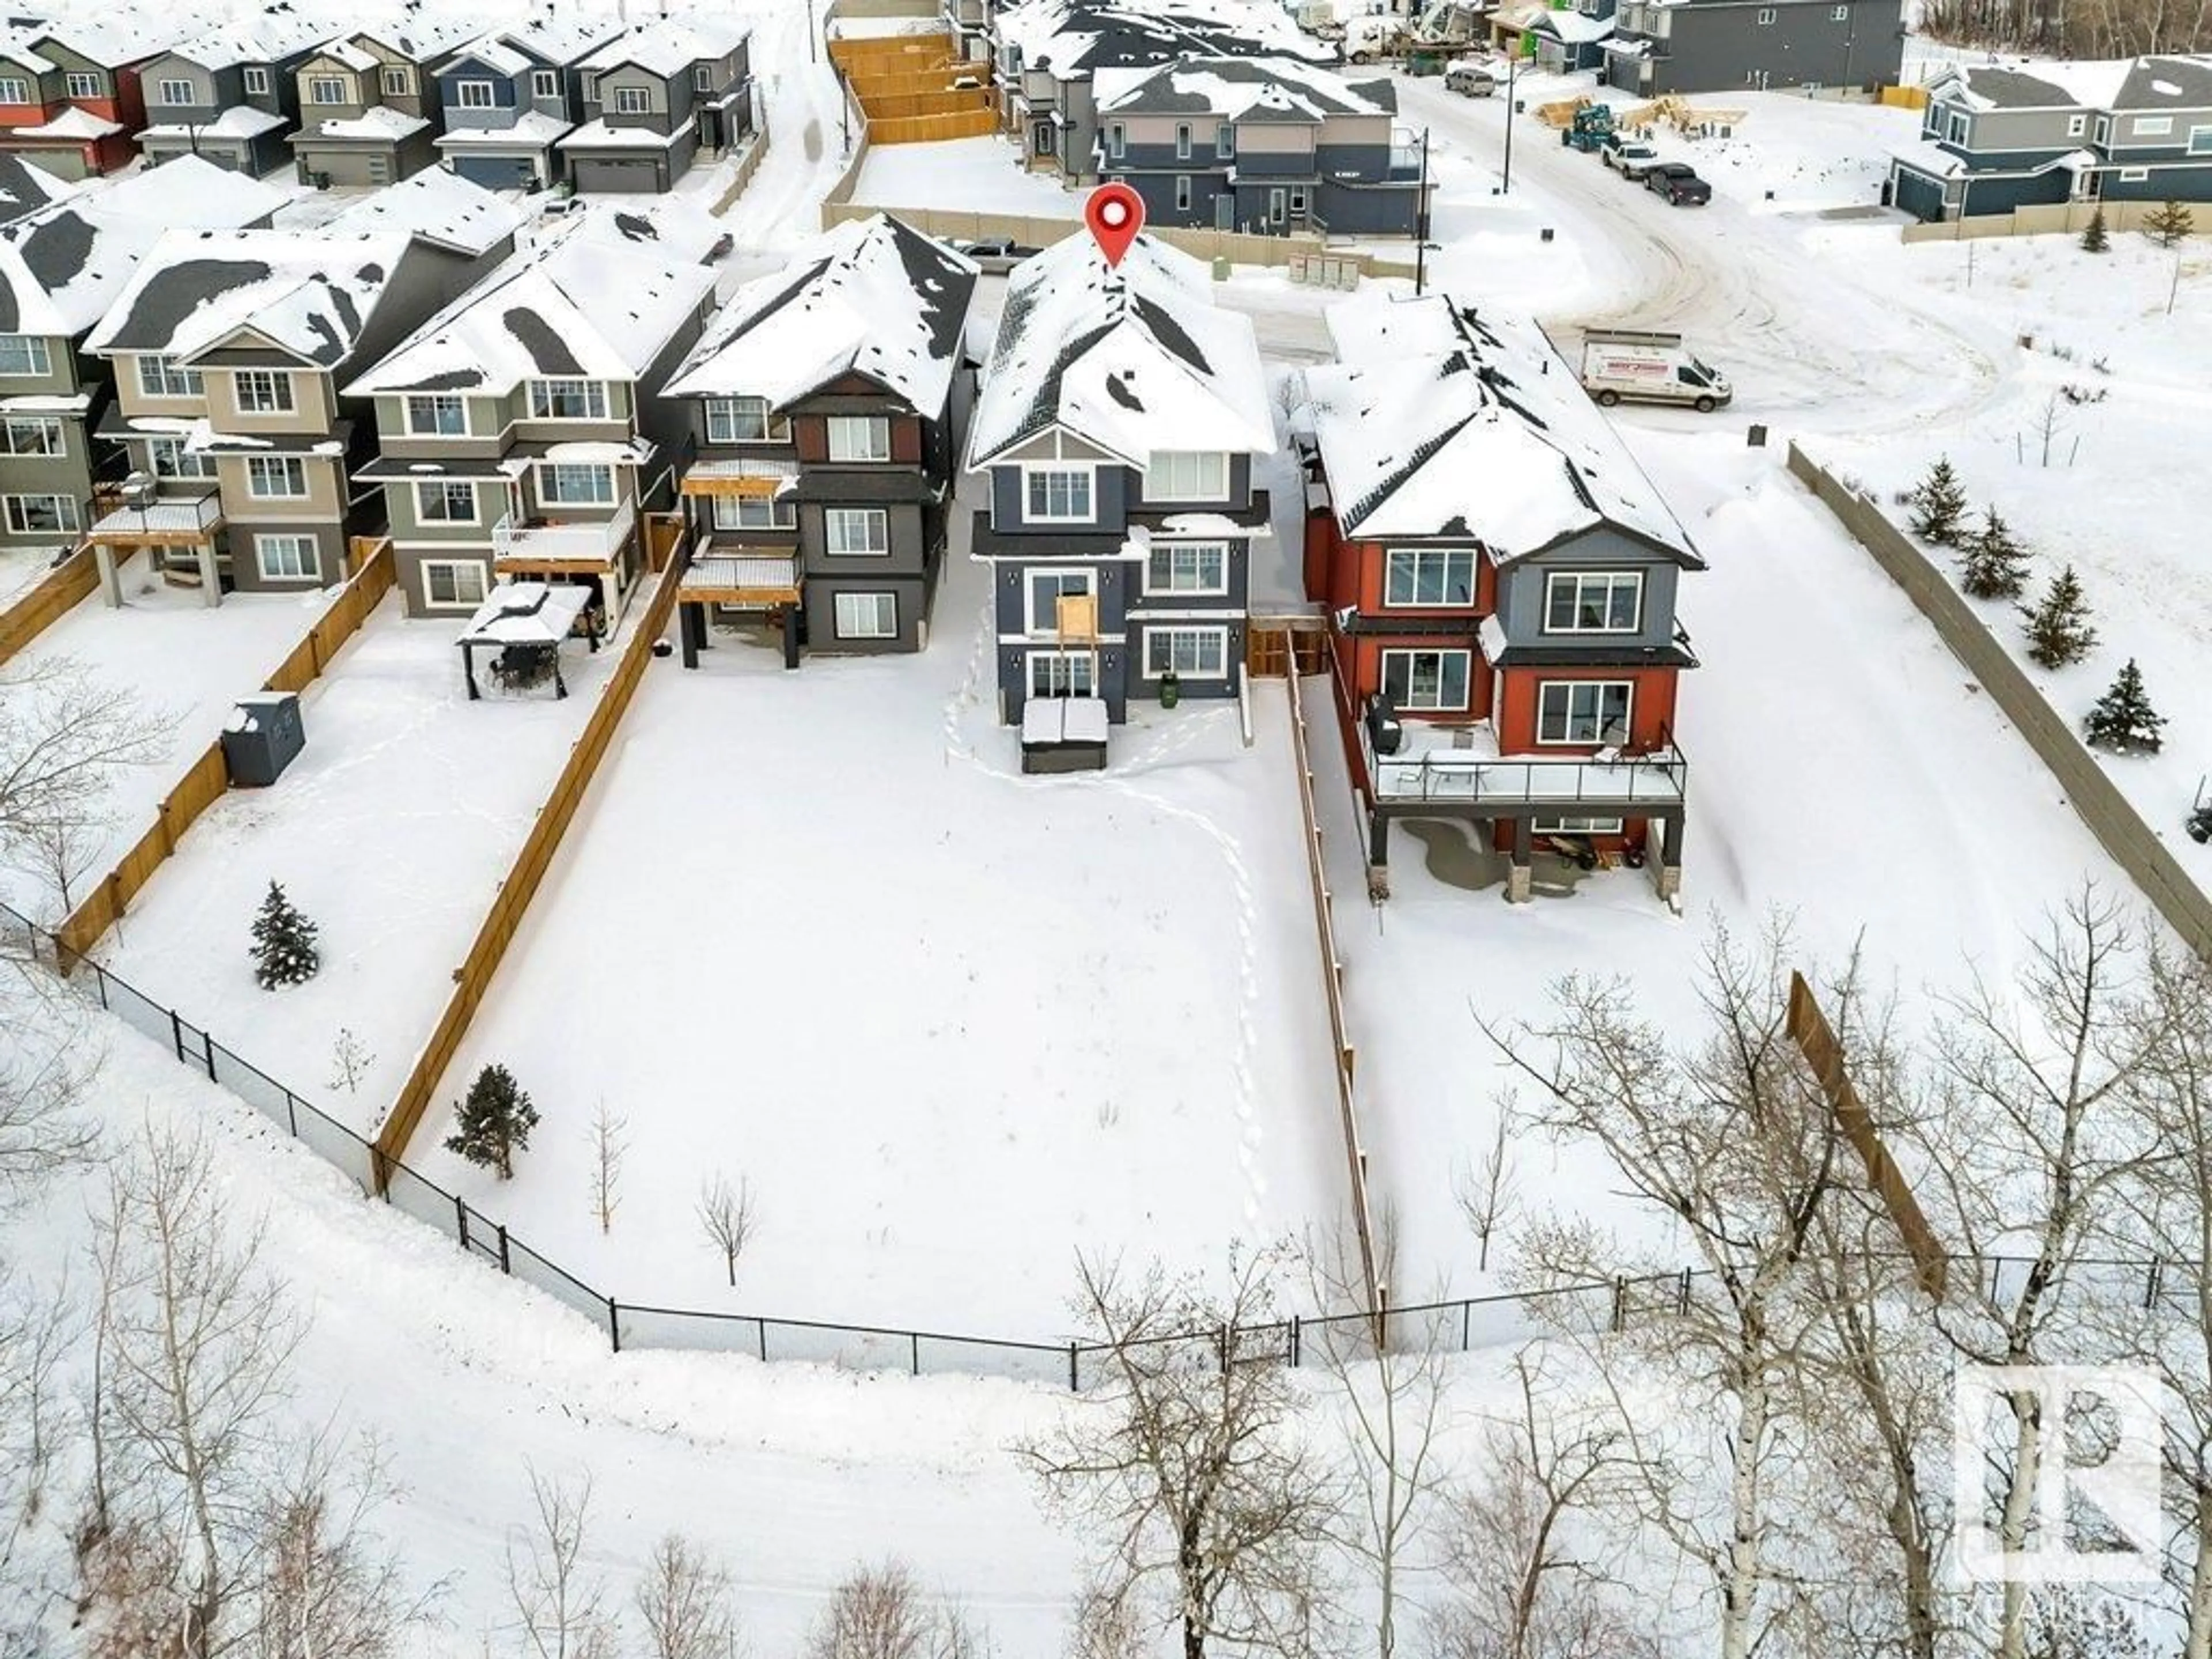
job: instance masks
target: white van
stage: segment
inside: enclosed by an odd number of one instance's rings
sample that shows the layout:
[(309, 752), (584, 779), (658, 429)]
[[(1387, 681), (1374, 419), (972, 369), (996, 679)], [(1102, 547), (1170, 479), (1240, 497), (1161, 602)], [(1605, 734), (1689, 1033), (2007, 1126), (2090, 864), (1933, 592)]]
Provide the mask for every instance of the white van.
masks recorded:
[(1468, 62), (1453, 64), (1443, 77), (1447, 91), (1470, 97), (1490, 97), (1497, 92), (1498, 85), (1497, 79), (1480, 66)]
[(1589, 330), (1584, 336), (1581, 383), (1600, 404), (1612, 406), (1625, 399), (1689, 405), (1705, 413), (1731, 402), (1732, 389), (1726, 379), (1686, 349), (1678, 333), (1621, 330)]

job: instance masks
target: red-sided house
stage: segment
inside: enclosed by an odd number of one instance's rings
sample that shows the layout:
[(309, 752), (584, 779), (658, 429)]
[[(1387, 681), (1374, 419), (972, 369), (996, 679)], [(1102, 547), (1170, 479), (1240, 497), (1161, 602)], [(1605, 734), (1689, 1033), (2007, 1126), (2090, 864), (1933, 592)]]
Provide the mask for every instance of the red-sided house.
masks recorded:
[(11, 34), (0, 46), (0, 147), (72, 180), (111, 173), (130, 163), (137, 153), (137, 134), (147, 125), (139, 70), (173, 46), (181, 24), (146, 12), (126, 12), (111, 19), (73, 22), (37, 35)]
[(1328, 320), (1341, 362), (1308, 371), (1306, 590), (1328, 610), (1334, 696), (1346, 753), (1368, 820), (1371, 879), (1386, 887), (1389, 825), (1395, 817), (1455, 817), (1486, 823), (1494, 848), (1509, 854), (1508, 898), (1529, 896), (1534, 848), (1553, 844), (1587, 857), (1651, 860), (1662, 897), (1678, 888), (1687, 770), (1675, 733), (1677, 677), (1697, 663), (1675, 615), (1678, 576), (1705, 564), (1666, 506), (1533, 325), (1486, 317), (1442, 295), (1417, 300), (1363, 299), (1333, 309)]

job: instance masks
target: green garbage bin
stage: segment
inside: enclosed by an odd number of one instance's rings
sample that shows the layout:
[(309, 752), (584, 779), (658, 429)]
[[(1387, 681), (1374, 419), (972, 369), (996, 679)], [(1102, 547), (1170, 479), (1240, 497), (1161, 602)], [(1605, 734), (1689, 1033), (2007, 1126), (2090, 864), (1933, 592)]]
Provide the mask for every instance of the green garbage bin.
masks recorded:
[(1180, 694), (1179, 676), (1171, 668), (1162, 675), (1159, 690), (1159, 702), (1164, 708), (1173, 708), (1178, 704)]

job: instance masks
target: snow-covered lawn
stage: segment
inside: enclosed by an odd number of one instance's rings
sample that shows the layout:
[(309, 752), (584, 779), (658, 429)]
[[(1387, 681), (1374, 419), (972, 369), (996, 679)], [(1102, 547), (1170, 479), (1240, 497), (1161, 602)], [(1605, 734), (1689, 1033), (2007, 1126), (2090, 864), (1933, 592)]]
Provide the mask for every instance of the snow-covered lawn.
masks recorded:
[(851, 198), (856, 203), (891, 209), (927, 207), (950, 210), (1068, 219), (1079, 218), (1084, 193), (1062, 189), (1054, 176), (1029, 172), (1021, 166), (1020, 152), (1001, 135), (984, 136), (933, 143), (871, 146)]
[[(629, 1301), (1024, 1339), (1064, 1333), (1077, 1249), (1218, 1264), (1231, 1238), (1259, 1241), (1330, 1224), (1348, 1200), (1283, 702), (1262, 700), (1257, 746), (1243, 748), (1233, 703), (1148, 711), (1114, 735), (1112, 770), (1097, 777), (1022, 778), (1014, 732), (995, 725), (980, 574), (956, 556), (937, 601), (932, 647), (918, 658), (815, 659), (789, 673), (771, 652), (720, 635), (696, 672), (654, 662), (611, 756), (419, 1133), (409, 1160), (599, 1289)], [(442, 1152), (452, 1102), (488, 1061), (511, 1066), (544, 1117), (509, 1186)], [(703, 1176), (750, 1181), (762, 1221), (732, 1292), (692, 1212)], [(591, 1212), (591, 1121), (600, 1105), (627, 1123), (618, 1211), (607, 1234)]]
[[(429, 1034), (468, 945), (606, 679), (615, 653), (563, 652), (570, 697), (556, 701), (549, 689), (467, 701), (452, 618), (408, 621), (391, 595), (301, 699), (307, 747), (273, 787), (232, 792), (202, 817), (97, 953), (125, 981), (170, 1006), (273, 1079), (365, 1133), (374, 1126)], [(246, 953), (249, 925), (272, 878), (320, 928), (321, 972), (307, 984), (269, 994), (256, 987)], [(332, 1087), (333, 1046), (341, 1027), (351, 1030), (374, 1055), (355, 1091)]]
[[(2183, 251), (2180, 283), (2174, 289), (2175, 258), (2138, 235), (2115, 236), (2108, 256), (2089, 256), (2063, 235), (1891, 249), (1878, 272), (1915, 283), (1948, 304), (1996, 320), (2033, 347), (2014, 347), (2015, 369), (2003, 397), (1965, 421), (1874, 440), (1828, 436), (1808, 446), (1817, 459), (1864, 483), (1900, 525), (1909, 510), (1896, 502), (1939, 454), (1948, 455), (1969, 492), (1974, 525), (1992, 503), (2034, 556), (2030, 599), (2067, 562), (2079, 572), (2100, 641), (2083, 664), (2051, 672), (2027, 661), (2023, 630), (2012, 605), (1983, 604), (1980, 612), (2064, 719), (2078, 723), (2130, 657), (2139, 661), (2153, 704), (2167, 718), (2163, 752), (2154, 757), (2105, 757), (2106, 769), (2201, 884), (2212, 890), (2212, 849), (2191, 842), (2181, 824), (2212, 760), (2212, 552), (2203, 530), (2201, 430), (2212, 399), (2212, 258), (2201, 240)], [(1935, 562), (1956, 577), (1954, 556), (1934, 550)], [(2055, 423), (2046, 465), (2042, 428)]]
[[(1572, 895), (1508, 907), (1497, 887), (1469, 891), (1432, 875), (1422, 839), (1460, 839), (1453, 825), (1398, 826), (1392, 834), (1391, 898), (1375, 915), (1364, 914), (1363, 850), (1339, 748), (1316, 742), (1352, 1026), (1376, 1198), (1396, 1204), (1406, 1233), (1401, 1297), (1421, 1295), (1443, 1279), (1460, 1295), (1485, 1289), (1453, 1191), (1487, 1148), (1507, 1079), (1477, 1023), (1541, 1019), (1548, 983), (1569, 971), (1626, 979), (1648, 1016), (1680, 1033), (1696, 1027), (1696, 963), (1716, 921), (1749, 941), (1772, 915), (1790, 916), (1805, 963), (1836, 962), (1863, 934), (1869, 981), (1911, 995), (1929, 983), (1955, 982), (1967, 956), (1999, 984), (2021, 958), (2022, 938), (2087, 876), (2124, 898), (2133, 892), (2064, 804), (2035, 757), (1966, 678), (1901, 593), (1769, 453), (1696, 436), (1632, 434), (1635, 447), (1712, 566), (1683, 580), (1682, 615), (1705, 665), (1685, 677), (1679, 725), (1690, 775), (1682, 917), (1654, 898), (1648, 872), (1620, 870), (1586, 878)], [(1589, 1146), (1560, 1148), (1526, 1127), (1513, 1138), (1522, 1193), (1535, 1209), (1556, 1203), (1625, 1227), (1650, 1224), (1619, 1196), (1620, 1179)]]
[[(125, 694), (143, 711), (149, 724), (168, 723), (156, 758), (117, 773), (98, 808), (106, 831), (88, 850), (84, 866), (97, 877), (153, 824), (155, 809), (186, 768), (216, 738), (236, 697), (255, 692), (308, 633), (329, 600), (322, 592), (290, 595), (231, 594), (217, 608), (206, 607), (198, 589), (168, 586), (138, 557), (120, 568), (125, 604), (112, 610), (96, 590), (40, 635), (5, 671), (9, 675), (37, 672), (42, 665), (70, 659), (83, 666), (100, 686)], [(39, 872), (0, 866), (0, 899), (40, 921), (59, 917), (59, 894)]]
[(0, 608), (4, 608), (14, 598), (44, 575), (52, 564), (55, 556), (53, 550), (33, 548), (0, 548)]

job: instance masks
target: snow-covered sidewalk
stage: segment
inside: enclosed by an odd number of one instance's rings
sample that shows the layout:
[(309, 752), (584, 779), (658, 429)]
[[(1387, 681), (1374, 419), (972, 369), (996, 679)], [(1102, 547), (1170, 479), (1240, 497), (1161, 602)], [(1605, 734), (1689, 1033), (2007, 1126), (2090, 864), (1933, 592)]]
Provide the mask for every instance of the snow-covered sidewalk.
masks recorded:
[[(97, 953), (104, 965), (143, 992), (168, 1004), (275, 1079), (366, 1135), (391, 1102), (451, 992), (452, 976), (606, 681), (624, 635), (594, 655), (574, 647), (562, 653), (570, 696), (557, 701), (548, 689), (467, 701), (453, 617), (410, 621), (390, 594), (301, 700), (307, 748), (271, 788), (232, 792), (202, 817)], [(246, 952), (249, 926), (271, 879), (320, 927), (321, 971), (308, 983), (268, 994), (256, 987)], [(333, 1086), (333, 1049), (340, 1029), (350, 1030), (373, 1055), (352, 1090)]]
[[(1218, 1265), (1232, 1238), (1258, 1243), (1329, 1224), (1348, 1201), (1283, 702), (1263, 697), (1258, 746), (1243, 748), (1233, 704), (1188, 704), (1115, 730), (1110, 770), (1095, 777), (1021, 778), (1014, 732), (994, 723), (982, 576), (956, 554), (938, 599), (931, 649), (917, 658), (811, 659), (793, 673), (772, 652), (720, 635), (697, 672), (659, 660), (416, 1138), (410, 1161), (595, 1286), (625, 1301), (1028, 1340), (1065, 1334), (1077, 1250)], [(497, 1182), (441, 1150), (451, 1103), (488, 1061), (509, 1065), (544, 1117), (511, 1184)], [(693, 1212), (703, 1176), (750, 1182), (760, 1224), (732, 1291)], [(592, 1212), (592, 1119), (601, 1107), (624, 1122), (618, 1207), (608, 1232)]]

